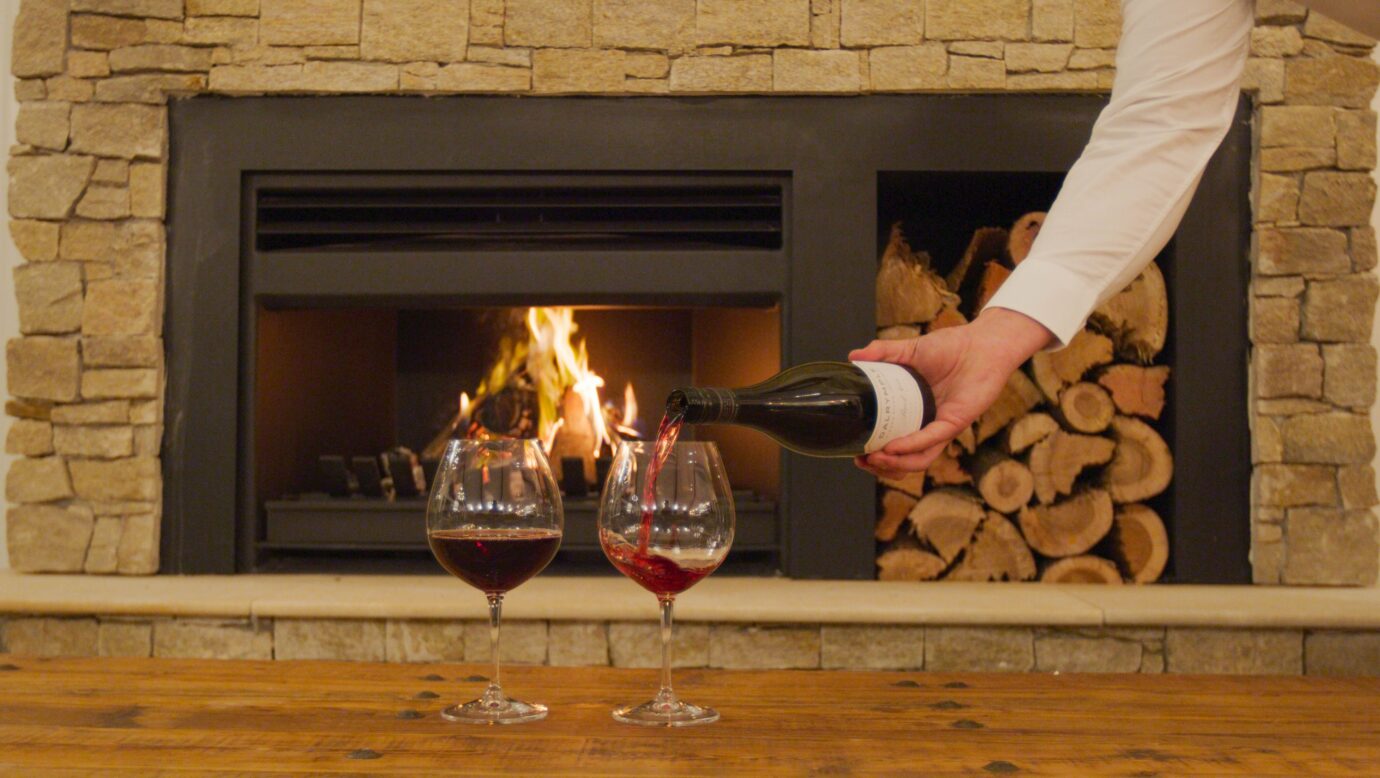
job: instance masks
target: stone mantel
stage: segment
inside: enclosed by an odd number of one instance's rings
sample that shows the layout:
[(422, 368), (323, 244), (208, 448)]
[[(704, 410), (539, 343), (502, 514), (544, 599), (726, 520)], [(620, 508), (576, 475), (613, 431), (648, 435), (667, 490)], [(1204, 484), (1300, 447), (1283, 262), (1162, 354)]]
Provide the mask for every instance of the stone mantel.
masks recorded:
[[(162, 324), (169, 99), (198, 94), (844, 94), (926, 92), (1098, 92), (1111, 88), (1119, 32), (1117, 0), (427, 0), (24, 0), (14, 29), (14, 89), (21, 106), (9, 166), (10, 232), (25, 262), (15, 273), (22, 336), (7, 344), (10, 428), (5, 450), (18, 456), (6, 477), (10, 563), (31, 572), (150, 574), (159, 570), (164, 360)], [(1375, 234), (1368, 224), (1375, 198), (1376, 118), (1369, 108), (1380, 74), (1369, 55), (1375, 42), (1286, 0), (1259, 0), (1245, 87), (1258, 105), (1252, 314), (1253, 571), (1257, 583), (1374, 584), (1380, 564), (1380, 532), (1375, 515), (1374, 435), (1367, 413), (1375, 399), (1376, 355), (1369, 343), (1377, 295)]]
[[(813, 581), (725, 576), (710, 578), (677, 598), (676, 618), (683, 622), (770, 624), (842, 624), (1072, 627), (1197, 627), (1380, 630), (1380, 588), (1230, 586), (1106, 586), (1083, 584), (1010, 583), (998, 585), (940, 582), (920, 584), (867, 581)], [(176, 576), (137, 577), (35, 576), (0, 571), (0, 614), (34, 614), (63, 616), (342, 619), (480, 620), (488, 617), (484, 597), (448, 576), (302, 575)], [(580, 621), (656, 620), (656, 598), (621, 577), (538, 577), (505, 596), (504, 617), (511, 620)]]

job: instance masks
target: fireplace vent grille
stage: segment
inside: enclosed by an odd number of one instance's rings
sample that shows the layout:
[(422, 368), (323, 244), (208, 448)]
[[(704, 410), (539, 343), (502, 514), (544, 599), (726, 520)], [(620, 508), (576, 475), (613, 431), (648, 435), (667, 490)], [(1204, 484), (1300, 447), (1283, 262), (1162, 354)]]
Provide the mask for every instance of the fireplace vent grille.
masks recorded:
[(780, 249), (783, 229), (783, 187), (778, 181), (735, 184), (691, 182), (632, 184), (592, 180), (569, 181), (558, 175), (554, 181), (539, 184), (402, 187), (322, 187), (259, 190), (256, 202), (255, 245), (259, 251), (326, 250), (465, 250), (510, 251), (568, 249), (649, 250)]

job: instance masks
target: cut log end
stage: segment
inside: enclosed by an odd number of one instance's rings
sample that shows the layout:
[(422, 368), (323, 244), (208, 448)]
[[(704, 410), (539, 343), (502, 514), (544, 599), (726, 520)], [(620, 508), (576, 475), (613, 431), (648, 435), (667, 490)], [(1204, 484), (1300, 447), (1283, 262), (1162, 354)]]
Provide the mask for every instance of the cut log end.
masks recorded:
[(995, 449), (986, 449), (976, 457), (972, 470), (978, 491), (988, 506), (1001, 513), (1013, 513), (1029, 503), (1034, 491), (1034, 479), (1029, 468), (1020, 462), (1003, 455)]
[(1075, 431), (1085, 433), (1097, 433), (1106, 430), (1115, 414), (1116, 408), (1109, 393), (1097, 384), (1080, 382), (1068, 387), (1060, 396), (1059, 407), (1061, 416), (1066, 426)]
[(1099, 542), (1109, 532), (1113, 518), (1113, 504), (1108, 494), (1101, 490), (1091, 490), (1056, 504), (1024, 508), (1019, 515), (1020, 528), (1031, 548), (1047, 557), (1062, 557), (1083, 554)]
[(985, 264), (976, 299), (972, 309), (974, 316), (981, 312), (995, 295), (1010, 276), (1012, 272), (1009, 268), (995, 261), (990, 261)]
[(1027, 414), (1009, 426), (1007, 438), (1007, 448), (1010, 453), (1017, 454), (1022, 452), (1044, 439), (1059, 429), (1059, 424), (1053, 417), (1045, 413), (1036, 412)]
[(973, 483), (972, 475), (962, 465), (959, 458), (962, 452), (960, 444), (951, 441), (939, 457), (932, 462), (926, 471), (926, 476), (931, 484), (939, 487), (964, 485)]
[(1156, 264), (1152, 262), (1127, 288), (1113, 297), (1096, 310), (1089, 319), (1092, 326), (1110, 335), (1115, 342), (1116, 352), (1121, 358), (1149, 365), (1164, 347), (1168, 328), (1168, 299), (1163, 275)]
[(1041, 396), (1040, 390), (1024, 373), (1019, 370), (1011, 374), (997, 399), (989, 409), (980, 416), (976, 429), (976, 442), (980, 444), (1000, 432), (1017, 419), (1025, 415), (1040, 402)]
[(1036, 562), (1027, 545), (1017, 530), (1006, 518), (995, 512), (989, 512), (979, 527), (972, 542), (964, 551), (962, 556), (944, 580), (959, 581), (1022, 581), (1034, 578), (1037, 571)]
[(1085, 468), (1105, 464), (1112, 460), (1116, 447), (1115, 442), (1103, 437), (1068, 433), (1057, 429), (1030, 449), (1029, 465), (1034, 481), (1035, 496), (1042, 503), (1051, 503), (1060, 495), (1071, 494), (1078, 478)]
[(1135, 583), (1150, 583), (1159, 579), (1167, 563), (1169, 551), (1169, 544), (1166, 530), (1162, 520), (1156, 512), (1144, 505), (1133, 504), (1119, 507), (1114, 518), (1113, 525), (1108, 537), (1109, 555), (1116, 560), (1128, 579)]
[(944, 307), (939, 313), (927, 326), (927, 332), (933, 332), (942, 329), (958, 326), (968, 323), (968, 319), (955, 307)]
[(1114, 456), (1102, 473), (1102, 482), (1116, 503), (1140, 502), (1162, 493), (1169, 485), (1173, 471), (1173, 460), (1167, 444), (1155, 430), (1143, 422), (1130, 417), (1118, 416), (1112, 420), (1111, 429), (1116, 442)]
[(898, 224), (893, 226), (889, 242), (883, 255), (876, 279), (876, 325), (881, 328), (903, 325), (923, 324), (933, 320), (945, 305), (957, 307), (959, 300), (948, 289), (944, 281), (931, 270), (928, 255), (910, 249)]
[(924, 494), (925, 472), (908, 473), (898, 479), (883, 477), (879, 478), (879, 482), (890, 489), (897, 490), (918, 498)]
[(971, 542), (974, 532), (986, 513), (977, 498), (967, 491), (955, 489), (941, 489), (925, 495), (910, 513), (909, 518), (913, 535), (948, 564)]
[(1115, 564), (1105, 559), (1094, 556), (1076, 556), (1058, 560), (1048, 566), (1041, 575), (1040, 580), (1045, 583), (1093, 583), (1118, 585), (1123, 582)]
[(1147, 367), (1125, 364), (1109, 366), (1098, 378), (1098, 384), (1107, 389), (1118, 411), (1123, 414), (1159, 419), (1165, 405), (1165, 386), (1170, 374), (1170, 368), (1166, 366)]
[(916, 497), (897, 490), (887, 490), (882, 499), (881, 513), (878, 519), (874, 534), (877, 541), (884, 542), (890, 542), (894, 540), (907, 517), (918, 501)]
[(943, 572), (947, 566), (944, 560), (933, 554), (914, 547), (901, 547), (887, 550), (877, 558), (878, 578), (883, 581), (929, 581), (937, 579)]

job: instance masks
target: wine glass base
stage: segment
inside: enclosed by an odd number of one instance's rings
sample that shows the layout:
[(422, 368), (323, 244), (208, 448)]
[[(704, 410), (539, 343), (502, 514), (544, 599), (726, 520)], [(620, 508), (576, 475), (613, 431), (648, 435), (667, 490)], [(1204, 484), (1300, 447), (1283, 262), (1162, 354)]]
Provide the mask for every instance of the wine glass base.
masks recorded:
[(447, 721), (477, 724), (515, 724), (541, 720), (547, 717), (548, 709), (545, 705), (530, 703), (509, 699), (495, 701), (481, 698), (469, 702), (448, 707), (441, 711), (441, 717)]
[(718, 712), (711, 708), (701, 707), (678, 700), (671, 702), (654, 700), (635, 706), (623, 706), (612, 711), (612, 717), (622, 723), (645, 726), (672, 727), (681, 727), (708, 724), (718, 721), (720, 717)]

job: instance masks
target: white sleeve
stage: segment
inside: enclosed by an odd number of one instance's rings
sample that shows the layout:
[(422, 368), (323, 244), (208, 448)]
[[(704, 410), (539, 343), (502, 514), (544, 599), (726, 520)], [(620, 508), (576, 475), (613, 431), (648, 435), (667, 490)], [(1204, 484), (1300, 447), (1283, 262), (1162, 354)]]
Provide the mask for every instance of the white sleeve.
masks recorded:
[(1235, 113), (1253, 22), (1253, 0), (1123, 0), (1123, 33), (1117, 55), (1117, 74), (1110, 103), (1099, 117), (1085, 151), (1069, 173), (1031, 251), (988, 304), (1024, 313), (1047, 327), (1064, 344), (1081, 329), (1092, 310), (1126, 286), (1166, 245), (1182, 219), (1207, 163), (1228, 130)]

